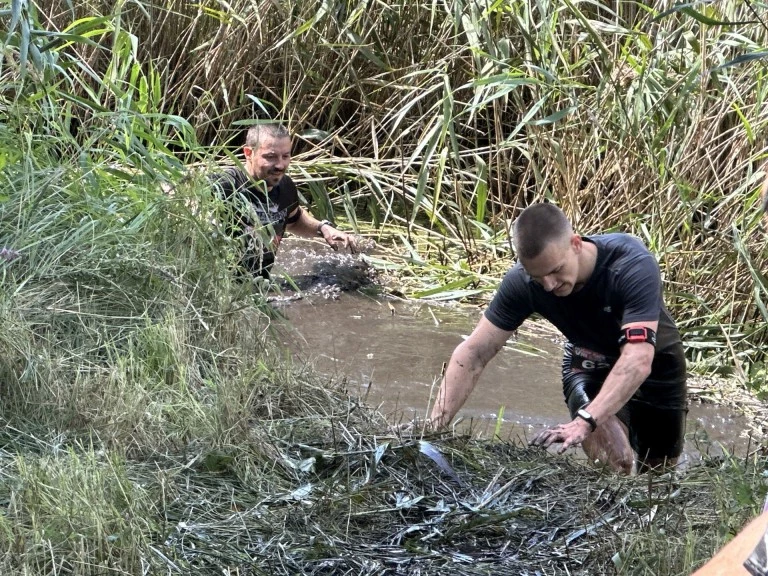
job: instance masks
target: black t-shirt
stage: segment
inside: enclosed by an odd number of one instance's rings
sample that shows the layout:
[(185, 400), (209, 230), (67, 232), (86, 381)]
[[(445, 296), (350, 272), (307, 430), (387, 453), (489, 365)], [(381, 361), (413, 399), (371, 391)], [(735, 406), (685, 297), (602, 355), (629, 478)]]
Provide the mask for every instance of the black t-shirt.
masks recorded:
[(485, 315), (490, 322), (502, 330), (511, 331), (517, 329), (527, 317), (537, 313), (553, 323), (572, 344), (603, 354), (612, 365), (620, 354), (618, 340), (621, 334), (621, 326), (631, 322), (658, 321), (656, 352), (650, 378), (666, 379), (685, 379), (685, 369), (679, 332), (663, 303), (661, 280), (658, 265), (654, 257), (636, 237), (627, 234), (614, 233), (582, 238), (598, 247), (595, 267), (590, 277), (581, 289), (564, 297), (548, 293), (527, 274), (519, 262), (507, 272)]
[(299, 206), (299, 199), (296, 185), (289, 176), (284, 175), (276, 186), (267, 191), (265, 181), (256, 181), (240, 168), (231, 167), (213, 175), (210, 179), (216, 193), (223, 199), (231, 203), (237, 220), (229, 226), (227, 232), (242, 234), (247, 227), (257, 227), (267, 232), (268, 242), (262, 254), (255, 255), (252, 245), (248, 245), (243, 259), (246, 266), (253, 272), (259, 273), (270, 266), (274, 260), (274, 256), (284, 235), (286, 223), (293, 221), (289, 217)]

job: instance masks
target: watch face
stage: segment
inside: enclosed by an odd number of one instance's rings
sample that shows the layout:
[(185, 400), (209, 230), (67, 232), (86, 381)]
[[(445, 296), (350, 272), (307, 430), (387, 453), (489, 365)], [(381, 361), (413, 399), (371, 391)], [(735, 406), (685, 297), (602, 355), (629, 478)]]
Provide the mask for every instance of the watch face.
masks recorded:
[(588, 423), (593, 431), (597, 428), (597, 422), (591, 414), (584, 409), (577, 410), (577, 415)]
[(646, 330), (643, 328), (633, 328), (627, 331), (627, 337), (630, 342), (640, 342), (645, 341), (647, 337)]

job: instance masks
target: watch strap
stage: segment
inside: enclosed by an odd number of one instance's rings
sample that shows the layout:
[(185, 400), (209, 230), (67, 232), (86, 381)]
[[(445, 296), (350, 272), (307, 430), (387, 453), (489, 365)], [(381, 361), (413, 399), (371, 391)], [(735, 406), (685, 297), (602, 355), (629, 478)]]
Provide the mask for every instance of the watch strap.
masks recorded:
[(597, 422), (595, 419), (586, 409), (582, 408), (577, 411), (576, 416), (586, 421), (590, 425), (592, 433), (596, 430), (597, 426)]
[(317, 233), (322, 236), (322, 228), (327, 225), (332, 226), (332, 223), (328, 220), (322, 220), (319, 224), (317, 228)]

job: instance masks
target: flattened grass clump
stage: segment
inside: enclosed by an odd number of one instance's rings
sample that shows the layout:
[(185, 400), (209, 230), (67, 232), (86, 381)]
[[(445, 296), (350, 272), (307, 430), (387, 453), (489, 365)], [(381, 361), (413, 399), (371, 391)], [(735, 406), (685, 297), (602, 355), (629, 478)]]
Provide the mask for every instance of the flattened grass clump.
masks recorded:
[[(209, 485), (200, 474), (191, 479), (199, 500), (182, 502), (172, 517), (179, 519), (163, 551), (178, 564), (209, 570), (249, 570), (265, 574), (536, 574), (686, 574), (710, 557), (730, 529), (735, 531), (748, 518), (764, 489), (760, 483), (741, 486), (745, 493), (754, 489), (750, 505), (723, 524), (723, 494), (714, 479), (727, 477), (739, 463), (711, 461), (683, 476), (619, 478), (540, 451), (514, 445), (481, 443), (465, 438), (435, 438), (425, 441), (360, 435), (348, 433), (333, 445), (285, 446), (285, 450), (298, 465), (292, 485), (264, 494), (268, 484), (259, 484), (259, 492), (230, 478), (221, 480), (210, 507), (205, 502)], [(197, 524), (189, 520), (196, 514), (206, 520)]]

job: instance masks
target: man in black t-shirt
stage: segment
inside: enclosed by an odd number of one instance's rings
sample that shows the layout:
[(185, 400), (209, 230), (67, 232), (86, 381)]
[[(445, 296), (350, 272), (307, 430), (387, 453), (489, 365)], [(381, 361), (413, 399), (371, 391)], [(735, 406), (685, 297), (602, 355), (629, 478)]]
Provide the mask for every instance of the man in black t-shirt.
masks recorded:
[(561, 443), (560, 452), (580, 443), (591, 460), (598, 460), (620, 472), (632, 473), (636, 458), (640, 469), (675, 463), (682, 450), (687, 409), (685, 360), (679, 334), (663, 303), (660, 273), (655, 259), (639, 240), (623, 233), (584, 237), (575, 234), (563, 211), (551, 204), (537, 204), (526, 209), (515, 222), (513, 237), (519, 262), (507, 273), (495, 297), (470, 337), (456, 348), (447, 367), (430, 419), (433, 426), (448, 425), (468, 397), (484, 368), (526, 318), (537, 313), (552, 322), (568, 340), (563, 363), (563, 392), (573, 420), (538, 434), (531, 443), (544, 446)]
[(211, 177), (214, 188), (222, 198), (233, 205), (235, 217), (227, 232), (234, 235), (242, 235), (247, 245), (240, 263), (252, 274), (268, 277), (278, 248), (286, 230), (302, 237), (322, 237), (334, 250), (341, 246), (354, 252), (357, 248), (354, 236), (338, 231), (328, 220), (318, 221), (299, 205), (298, 193), (294, 181), (285, 173), (291, 161), (291, 139), (289, 133), (282, 125), (275, 123), (256, 124), (249, 129), (246, 137), (244, 170), (233, 166)]

